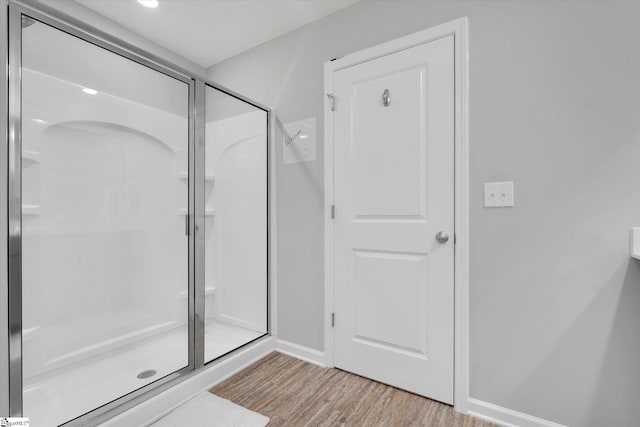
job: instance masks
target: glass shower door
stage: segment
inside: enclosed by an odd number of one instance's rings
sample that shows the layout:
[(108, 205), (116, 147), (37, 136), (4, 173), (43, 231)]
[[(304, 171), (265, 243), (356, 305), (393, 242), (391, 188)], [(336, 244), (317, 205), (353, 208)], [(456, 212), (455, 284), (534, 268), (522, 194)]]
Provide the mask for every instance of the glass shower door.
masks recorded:
[(23, 398), (23, 413), (36, 425), (60, 425), (190, 365), (189, 346), (189, 241), (187, 216), (189, 212), (189, 99), (192, 83), (160, 72), (33, 19), (22, 16), (22, 131), (21, 154), (22, 252)]
[(267, 112), (244, 101), (212, 87), (206, 85), (205, 170), (204, 200), (205, 216), (205, 270), (204, 274), (205, 288), (205, 362), (211, 361), (266, 334), (267, 330), (267, 288), (268, 284), (267, 229)]

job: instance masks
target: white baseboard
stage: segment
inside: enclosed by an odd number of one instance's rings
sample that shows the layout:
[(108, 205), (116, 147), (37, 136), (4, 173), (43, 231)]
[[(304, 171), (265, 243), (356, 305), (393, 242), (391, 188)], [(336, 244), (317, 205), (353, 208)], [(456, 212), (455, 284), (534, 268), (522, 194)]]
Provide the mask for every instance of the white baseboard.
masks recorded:
[(102, 427), (128, 426), (147, 426), (200, 393), (213, 387), (250, 365), (274, 351), (275, 338), (269, 337), (206, 369), (163, 392), (101, 424)]
[(560, 424), (533, 416), (503, 407), (487, 402), (469, 397), (467, 404), (467, 414), (477, 418), (481, 419), (506, 427), (566, 427)]
[(275, 351), (288, 355), (319, 366), (325, 367), (325, 356), (324, 352), (283, 340), (277, 339), (275, 343)]

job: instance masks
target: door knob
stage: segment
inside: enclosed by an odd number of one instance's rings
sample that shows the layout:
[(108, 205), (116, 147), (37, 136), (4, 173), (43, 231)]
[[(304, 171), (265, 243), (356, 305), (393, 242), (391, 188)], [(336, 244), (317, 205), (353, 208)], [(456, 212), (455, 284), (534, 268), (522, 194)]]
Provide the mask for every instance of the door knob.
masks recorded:
[(435, 236), (436, 240), (440, 243), (443, 244), (449, 241), (449, 236), (446, 232), (442, 231), (439, 231)]

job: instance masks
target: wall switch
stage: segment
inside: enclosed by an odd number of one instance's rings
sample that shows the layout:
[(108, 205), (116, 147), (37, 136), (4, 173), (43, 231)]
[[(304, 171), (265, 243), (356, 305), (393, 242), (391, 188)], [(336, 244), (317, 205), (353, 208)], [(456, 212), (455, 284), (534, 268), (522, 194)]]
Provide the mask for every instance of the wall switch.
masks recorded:
[(497, 182), (495, 183), (484, 183), (484, 207), (514, 207), (514, 186), (513, 182)]

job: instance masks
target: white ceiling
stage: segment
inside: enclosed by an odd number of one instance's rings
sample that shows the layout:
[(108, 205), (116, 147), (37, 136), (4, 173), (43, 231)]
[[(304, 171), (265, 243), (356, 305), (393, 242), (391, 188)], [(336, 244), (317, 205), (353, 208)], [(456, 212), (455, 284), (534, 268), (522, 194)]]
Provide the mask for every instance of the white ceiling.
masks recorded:
[(159, 7), (153, 9), (142, 6), (135, 0), (75, 0), (79, 3), (205, 68), (209, 67), (226, 59), (316, 20), (354, 3), (359, 0), (159, 0)]

